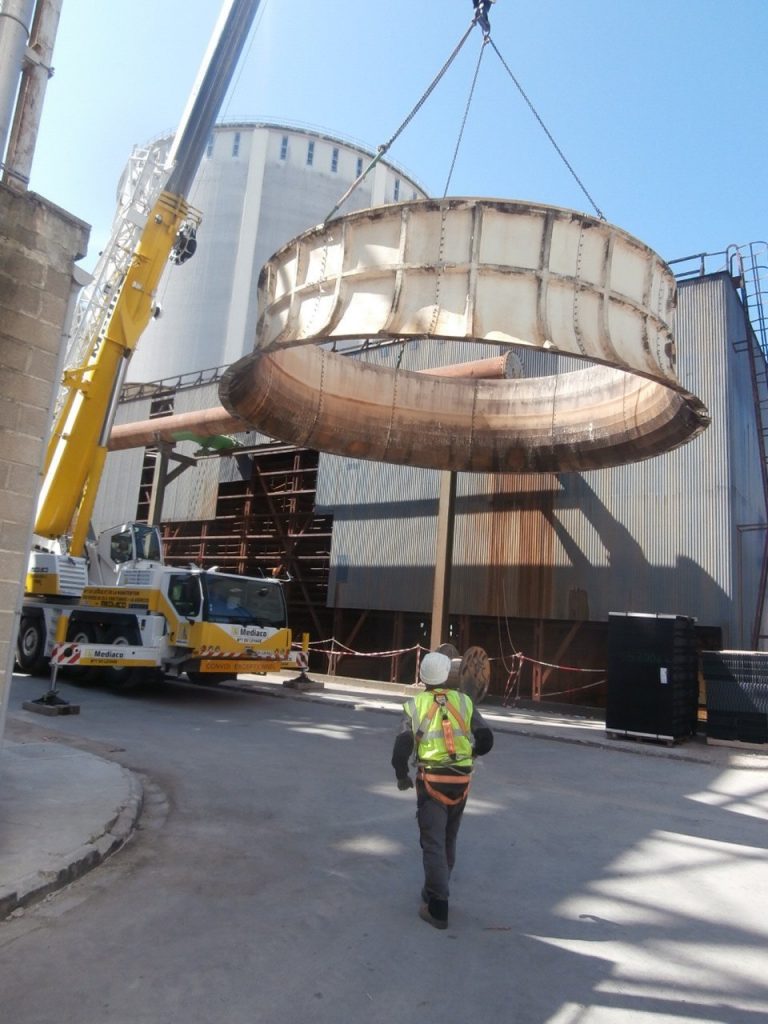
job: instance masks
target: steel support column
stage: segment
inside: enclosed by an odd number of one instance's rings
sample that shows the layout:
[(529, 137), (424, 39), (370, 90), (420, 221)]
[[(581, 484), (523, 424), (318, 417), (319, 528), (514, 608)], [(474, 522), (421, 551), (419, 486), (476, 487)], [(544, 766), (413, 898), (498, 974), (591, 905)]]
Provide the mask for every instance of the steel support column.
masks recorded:
[(434, 583), (430, 641), (430, 649), (435, 650), (442, 643), (448, 641), (448, 626), (450, 610), (450, 595), (454, 532), (456, 485), (456, 473), (452, 471), (443, 471), (440, 475), (440, 489), (438, 509)]
[[(174, 445), (164, 441), (158, 441), (156, 461), (154, 470), (149, 503), (148, 520), (148, 525), (160, 525), (165, 494), (167, 485), (175, 479), (185, 470), (196, 466), (196, 459), (174, 452)], [(178, 463), (174, 469), (169, 470), (169, 465), (171, 461)]]

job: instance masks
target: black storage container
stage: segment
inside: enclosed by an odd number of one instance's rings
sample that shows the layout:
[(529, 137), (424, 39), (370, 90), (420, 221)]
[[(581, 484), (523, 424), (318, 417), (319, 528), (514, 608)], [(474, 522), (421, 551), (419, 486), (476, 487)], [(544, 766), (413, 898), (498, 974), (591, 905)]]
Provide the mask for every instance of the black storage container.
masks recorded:
[(706, 732), (708, 741), (726, 741), (753, 744), (768, 744), (768, 653), (747, 651), (703, 651), (702, 656), (702, 670), (706, 688), (707, 726)]
[(610, 613), (609, 618), (606, 729), (609, 733), (662, 740), (670, 742), (696, 734), (698, 715), (698, 652), (694, 619), (688, 616), (629, 613)]

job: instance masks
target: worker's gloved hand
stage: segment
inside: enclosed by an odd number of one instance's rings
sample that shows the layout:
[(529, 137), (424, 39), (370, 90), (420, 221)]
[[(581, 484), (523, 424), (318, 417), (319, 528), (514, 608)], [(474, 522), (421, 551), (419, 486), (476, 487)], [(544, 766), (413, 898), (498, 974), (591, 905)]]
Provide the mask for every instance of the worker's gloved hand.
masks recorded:
[(398, 790), (404, 791), (413, 788), (414, 784), (410, 776), (405, 776), (405, 777), (397, 779), (397, 784)]

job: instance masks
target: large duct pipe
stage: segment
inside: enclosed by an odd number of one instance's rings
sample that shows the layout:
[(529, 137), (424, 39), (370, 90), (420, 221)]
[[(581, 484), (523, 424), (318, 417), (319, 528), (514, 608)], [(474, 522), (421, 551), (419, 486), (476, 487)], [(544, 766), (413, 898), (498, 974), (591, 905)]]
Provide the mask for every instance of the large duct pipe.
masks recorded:
[(2, 0), (0, 12), (0, 158), (5, 155), (19, 84), (20, 77), (24, 64), (25, 55), (35, 3), (35, 0)]
[[(233, 416), (222, 406), (165, 416), (113, 426), (107, 447), (111, 451), (127, 450), (132, 448), (156, 445), (159, 441), (172, 442), (189, 439), (189, 435), (202, 438), (253, 430), (245, 421)], [(499, 357), (440, 367), (419, 371), (424, 374), (471, 379), (510, 379), (518, 375), (516, 358), (511, 352)]]

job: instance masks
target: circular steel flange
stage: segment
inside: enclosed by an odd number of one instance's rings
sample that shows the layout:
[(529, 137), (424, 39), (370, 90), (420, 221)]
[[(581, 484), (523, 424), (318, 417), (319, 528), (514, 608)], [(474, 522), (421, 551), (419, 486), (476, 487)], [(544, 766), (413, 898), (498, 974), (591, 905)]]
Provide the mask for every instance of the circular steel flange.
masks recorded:
[(476, 703), (480, 703), (487, 693), (490, 681), (490, 662), (487, 654), (481, 647), (473, 646), (466, 650), (462, 657), (458, 673), (459, 682), (457, 687), (465, 693)]
[(461, 666), (461, 657), (457, 648), (451, 642), (446, 642), (439, 645), (436, 650), (450, 659), (451, 663), (450, 671), (447, 681), (447, 686), (454, 689), (460, 689), (460, 678), (459, 674)]
[[(523, 202), (451, 198), (391, 205), (352, 213), (304, 233), (275, 254), (262, 269), (256, 349), (227, 370), (219, 387), (226, 409), (263, 433), (292, 444), (347, 456), (444, 470), (488, 472), (581, 471), (638, 461), (672, 449), (696, 437), (709, 423), (707, 409), (676, 379), (672, 319), (676, 296), (674, 275), (650, 248), (620, 229), (575, 211)], [(487, 342), (489, 347), (526, 346), (580, 358), (585, 368), (543, 376), (498, 380), (441, 378), (343, 354), (343, 349), (370, 339), (405, 342), (422, 339)]]

